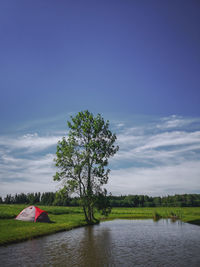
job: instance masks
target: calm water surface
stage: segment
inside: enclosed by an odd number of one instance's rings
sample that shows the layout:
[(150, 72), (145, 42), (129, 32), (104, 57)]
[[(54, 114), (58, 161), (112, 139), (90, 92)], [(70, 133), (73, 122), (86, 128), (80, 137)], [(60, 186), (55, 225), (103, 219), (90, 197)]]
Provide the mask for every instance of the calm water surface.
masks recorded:
[(64, 232), (33, 240), (0, 248), (0, 266), (69, 266), (80, 267), (125, 266), (168, 266), (173, 267), (196, 266), (200, 267), (200, 227), (198, 226), (187, 224), (177, 221), (173, 223), (169, 220), (161, 220), (157, 222), (150, 220), (116, 220), (112, 221), (104, 222), (94, 226), (80, 228), (70, 231)]

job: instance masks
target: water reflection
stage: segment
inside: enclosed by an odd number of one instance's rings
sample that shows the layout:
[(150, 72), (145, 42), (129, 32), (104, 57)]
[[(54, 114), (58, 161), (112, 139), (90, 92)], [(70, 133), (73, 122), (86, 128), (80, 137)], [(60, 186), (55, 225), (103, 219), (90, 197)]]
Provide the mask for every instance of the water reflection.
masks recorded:
[(85, 227), (66, 232), (62, 232), (57, 234), (5, 247), (0, 247), (1, 266), (63, 266), (74, 267), (125, 266), (200, 266), (200, 227), (183, 223), (180, 221), (174, 221), (170, 220), (159, 220), (155, 222), (152, 220), (118, 220), (105, 222), (98, 225)]
[(96, 228), (94, 231), (94, 227), (90, 226), (84, 229), (84, 233), (78, 245), (79, 262), (79, 266), (94, 266), (94, 262), (96, 262), (96, 266), (108, 266), (112, 256), (110, 247), (111, 248), (112, 247), (111, 238), (109, 228), (105, 228), (101, 229), (101, 227), (96, 226)]

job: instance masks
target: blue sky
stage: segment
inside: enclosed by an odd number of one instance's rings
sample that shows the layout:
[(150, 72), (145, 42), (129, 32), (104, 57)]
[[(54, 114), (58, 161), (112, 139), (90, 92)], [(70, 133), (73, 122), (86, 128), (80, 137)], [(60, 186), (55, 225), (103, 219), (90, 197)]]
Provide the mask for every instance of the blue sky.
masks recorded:
[(128, 0), (112, 1), (22, 1), (1, 1), (0, 8), (0, 119), (0, 196), (8, 193), (58, 190), (58, 185), (51, 180), (55, 171), (53, 164), (57, 140), (67, 133), (66, 122), (72, 114), (87, 109), (95, 114), (101, 113), (105, 119), (109, 119), (113, 130), (117, 133), (120, 150), (111, 161), (112, 170), (108, 188), (114, 194), (139, 194), (162, 195), (176, 193), (200, 193), (200, 110), (199, 106), (200, 94), (200, 48), (200, 19), (199, 15), (200, 3), (194, 0), (190, 1), (179, 0), (173, 1), (132, 1)]

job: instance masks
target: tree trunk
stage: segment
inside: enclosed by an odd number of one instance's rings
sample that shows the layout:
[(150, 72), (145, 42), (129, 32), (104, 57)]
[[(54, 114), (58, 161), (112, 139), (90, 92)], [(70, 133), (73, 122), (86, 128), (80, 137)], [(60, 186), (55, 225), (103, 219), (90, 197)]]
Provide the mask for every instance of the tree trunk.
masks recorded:
[(87, 214), (85, 206), (83, 206), (83, 209), (86, 221), (89, 223), (88, 215)]

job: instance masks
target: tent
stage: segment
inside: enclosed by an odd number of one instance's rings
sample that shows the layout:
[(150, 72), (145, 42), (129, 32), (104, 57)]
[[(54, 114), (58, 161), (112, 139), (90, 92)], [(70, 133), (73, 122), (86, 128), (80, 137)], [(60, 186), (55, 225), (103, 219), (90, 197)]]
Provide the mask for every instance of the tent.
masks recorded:
[(42, 210), (39, 208), (35, 206), (30, 206), (22, 210), (16, 218), (16, 220), (28, 221), (35, 222), (50, 222), (50, 220), (46, 211)]

